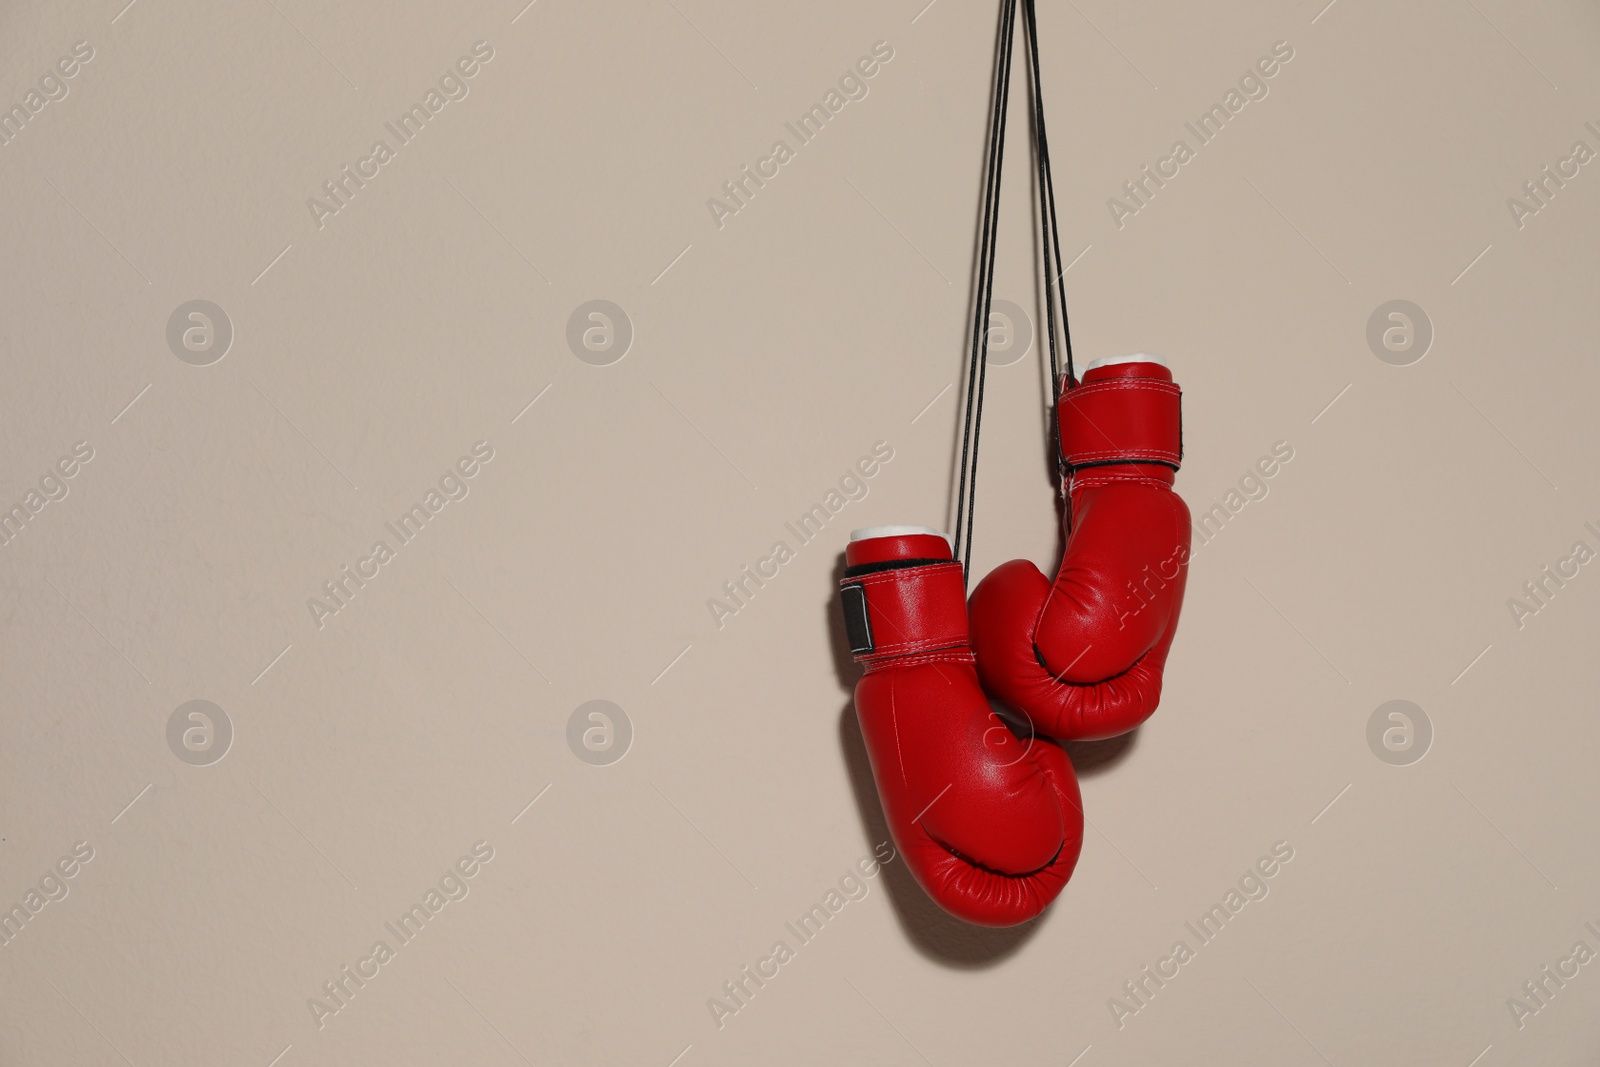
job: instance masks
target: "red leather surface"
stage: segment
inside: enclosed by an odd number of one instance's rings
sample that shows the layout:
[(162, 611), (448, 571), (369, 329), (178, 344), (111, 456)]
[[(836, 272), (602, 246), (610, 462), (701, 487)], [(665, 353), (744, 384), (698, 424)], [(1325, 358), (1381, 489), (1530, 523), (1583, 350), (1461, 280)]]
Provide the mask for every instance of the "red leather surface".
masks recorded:
[(931, 534), (910, 534), (898, 536), (879, 537), (848, 543), (846, 550), (846, 564), (851, 567), (900, 559), (920, 559), (951, 560), (952, 556), (950, 545), (942, 536)]
[[(994, 570), (973, 592), (969, 607), (977, 670), (987, 693), (1025, 713), (1039, 732), (1064, 740), (1097, 740), (1122, 734), (1146, 720), (1159, 703), (1165, 662), (1174, 637), (1187, 577), (1192, 522), (1186, 505), (1171, 488), (1174, 472), (1167, 467), (1130, 463), (1084, 469), (1072, 475), (1066, 547), (1053, 583), (1028, 560), (1014, 560)], [(1168, 418), (1175, 438), (1177, 413), (1158, 392), (1135, 393)], [(1133, 367), (1167, 373), (1154, 364), (1127, 364), (1103, 370), (1121, 372)], [(1155, 419), (1149, 411), (1134, 420)], [(1127, 426), (1112, 426), (1113, 436)]]
[[(877, 787), (893, 837), (915, 878), (936, 902), (953, 915), (978, 925), (1010, 926), (1035, 917), (1056, 898), (1072, 874), (1082, 845), (1083, 816), (1076, 776), (1063, 749), (1044, 737), (1018, 737), (992, 710), (972, 667), (972, 655), (964, 642), (940, 651), (876, 657), (856, 687), (856, 708)], [(902, 615), (906, 639), (911, 645), (948, 629), (951, 618), (966, 615), (958, 564), (943, 564), (880, 572), (867, 592), (870, 612), (888, 595), (898, 604), (917, 604), (918, 612)], [(949, 572), (954, 567), (954, 581), (926, 582), (919, 571)], [(920, 589), (914, 597), (893, 595), (896, 582)]]
[(956, 647), (966, 650), (969, 642), (963, 573), (960, 563), (948, 562), (878, 572), (845, 580), (864, 587), (875, 648), (871, 653), (856, 656), (871, 672), (895, 657)]
[(1061, 452), (1069, 467), (1104, 464), (1118, 460), (1153, 461), (1177, 466), (1181, 457), (1180, 391), (1167, 369), (1155, 363), (1130, 363), (1098, 368), (1087, 373), (1079, 386), (1064, 393), (1058, 406)]
[(1081, 384), (1089, 384), (1114, 378), (1134, 378), (1151, 379), (1168, 382), (1173, 381), (1170, 369), (1160, 363), (1149, 361), (1132, 361), (1106, 365), (1087, 371), (1081, 379)]

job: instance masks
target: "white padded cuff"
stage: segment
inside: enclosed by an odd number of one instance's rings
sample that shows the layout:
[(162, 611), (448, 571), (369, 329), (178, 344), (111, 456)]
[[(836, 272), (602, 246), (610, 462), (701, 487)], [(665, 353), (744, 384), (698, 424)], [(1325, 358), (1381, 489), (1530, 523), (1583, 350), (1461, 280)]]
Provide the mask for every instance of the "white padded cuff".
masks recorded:
[(941, 537), (948, 545), (950, 541), (949, 536), (931, 527), (918, 525), (884, 525), (851, 530), (850, 541), (854, 542), (883, 537), (921, 535), (931, 535)]
[(1085, 373), (1101, 367), (1137, 362), (1149, 362), (1170, 369), (1165, 358), (1151, 353), (1137, 353), (1128, 355), (1112, 357), (1105, 357), (1092, 361), (1085, 369)]

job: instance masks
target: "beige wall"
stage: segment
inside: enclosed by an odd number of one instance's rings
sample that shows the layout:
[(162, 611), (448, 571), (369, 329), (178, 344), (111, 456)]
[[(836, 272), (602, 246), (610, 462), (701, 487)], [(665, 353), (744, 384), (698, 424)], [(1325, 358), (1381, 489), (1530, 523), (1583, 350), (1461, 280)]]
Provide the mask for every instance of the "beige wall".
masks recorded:
[[(1220, 503), (1279, 441), (1294, 455), (1197, 555), (1162, 709), (1135, 739), (1076, 750), (1091, 827), (1077, 876), (1047, 916), (1023, 931), (981, 932), (941, 918), (893, 861), (808, 944), (785, 931), (885, 837), (837, 657), (832, 581), (850, 527), (944, 522), (962, 364), (995, 5), (958, 0), (762, 5), (696, 1), (399, 4), (111, 2), (9, 5), (0, 16), (0, 105), (20, 104), (81, 40), (87, 54), (0, 151), (5, 279), (0, 494), (40, 506), (0, 556), (5, 742), (0, 748), (0, 904), (39, 907), (0, 952), (0, 1062), (22, 1064), (632, 1063), (636, 1064), (1582, 1064), (1600, 1049), (1600, 965), (1586, 965), (1520, 1026), (1506, 1002), (1583, 942), (1600, 952), (1594, 564), (1519, 621), (1507, 601), (1583, 542), (1600, 551), (1595, 283), (1600, 163), (1587, 164), (1520, 226), (1506, 202), (1580, 140), (1600, 151), (1599, 17), (1591, 4), (1296, 2), (1040, 4), (1058, 191), (1080, 358), (1149, 349), (1169, 357), (1187, 394), (1184, 496), (1198, 513)], [(1055, 552), (1037, 351), (990, 374), (976, 566)], [(997, 295), (1033, 310), (1027, 156), (1019, 136), (1009, 153)], [(1393, 366), (1368, 347), (1368, 318), (1392, 299), (1422, 308), (1434, 337), (1422, 360)], [(893, 456), (810, 545), (785, 530), (878, 442)], [(1185, 131), (1279, 41), (1294, 54), (1210, 144)], [(811, 144), (785, 130), (878, 43), (893, 55)], [(1276, 846), (1294, 855), (1209, 945), (1185, 931)], [(1368, 720), (1389, 700), (1412, 701), (1433, 734), (1425, 758), (1368, 745)], [(782, 138), (795, 156), (720, 228), (706, 202)], [(782, 938), (795, 956), (719, 1029), (706, 1003)], [(633, 340), (598, 353), (568, 347), (568, 318), (597, 298), (623, 309)], [(1195, 156), (1118, 227), (1107, 201), (1182, 138)], [(707, 602), (782, 539), (794, 557), (720, 627)], [(387, 129), (479, 42), (479, 58), (409, 144)], [(461, 859), (448, 901), (409, 944), (388, 929)], [(1142, 1007), (1122, 991), (1182, 939), (1194, 954)], [(370, 576), (338, 612), (307, 607), (347, 565)], [(386, 528), (444, 481), (425, 529), (406, 544)], [(348, 165), (371, 175), (336, 213), (320, 188)], [(377, 970), (340, 1008), (321, 988), (347, 966)]]

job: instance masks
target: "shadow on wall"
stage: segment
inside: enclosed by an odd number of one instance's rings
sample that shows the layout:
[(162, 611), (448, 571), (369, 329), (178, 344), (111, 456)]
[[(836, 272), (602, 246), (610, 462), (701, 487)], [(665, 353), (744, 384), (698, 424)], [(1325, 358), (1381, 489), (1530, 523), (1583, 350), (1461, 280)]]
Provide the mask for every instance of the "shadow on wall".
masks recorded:
[[(908, 939), (924, 957), (949, 968), (966, 970), (986, 968), (1003, 962), (1034, 936), (1060, 902), (1036, 919), (1011, 928), (997, 929), (973, 925), (946, 914), (916, 883), (903, 859), (882, 868), (883, 881), (897, 917)], [(838, 718), (839, 743), (861, 819), (868, 847), (892, 838), (878, 796), (852, 696), (844, 705)], [(837, 676), (843, 689), (851, 695), (862, 672), (852, 658), (836, 596), (837, 582), (844, 577), (845, 565), (843, 552), (837, 556), (833, 574), (834, 582), (824, 608)], [(1080, 779), (1114, 769), (1133, 749), (1138, 730), (1101, 742), (1067, 742), (1064, 746)], [(1070, 883), (1062, 899), (1071, 894)]]

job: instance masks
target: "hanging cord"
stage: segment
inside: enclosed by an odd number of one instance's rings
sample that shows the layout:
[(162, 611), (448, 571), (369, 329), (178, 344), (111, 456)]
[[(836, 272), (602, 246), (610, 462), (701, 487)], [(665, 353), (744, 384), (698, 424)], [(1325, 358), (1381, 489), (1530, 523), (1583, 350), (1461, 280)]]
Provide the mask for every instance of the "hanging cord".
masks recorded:
[[(1053, 183), (1044, 115), (1035, 0), (1024, 0), (1027, 39), (1030, 52), (1037, 161), (1039, 174), (1041, 237), (1046, 288), (1046, 303), (1052, 390), (1050, 401), (1053, 411), (1062, 388), (1076, 388), (1076, 381), (1065, 292), (1062, 277), (1065, 269), (1061, 255)], [(1055, 320), (1055, 304), (1058, 299), (1060, 304), (1063, 344), (1066, 367), (1066, 380), (1062, 381), (1057, 356)]]
[(953, 549), (962, 566), (965, 583), (970, 577), (972, 532), (976, 487), (976, 470), (988, 346), (988, 324), (992, 297), (1004, 137), (1007, 116), (1016, 0), (1003, 0), (993, 111), (991, 122), (980, 237), (979, 272), (967, 390)]

